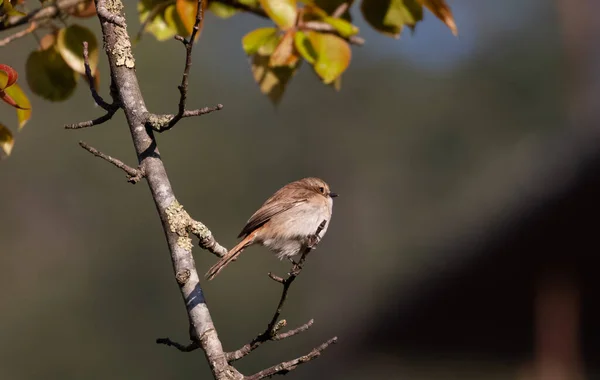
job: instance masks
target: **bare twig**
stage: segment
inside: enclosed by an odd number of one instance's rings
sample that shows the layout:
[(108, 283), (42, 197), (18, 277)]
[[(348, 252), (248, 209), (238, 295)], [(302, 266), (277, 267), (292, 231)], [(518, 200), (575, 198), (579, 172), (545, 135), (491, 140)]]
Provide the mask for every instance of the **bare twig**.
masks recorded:
[[(226, 353), (226, 357), (228, 362), (232, 362), (240, 359), (244, 357), (257, 348), (263, 343), (270, 341), (279, 341), (298, 334), (307, 330), (313, 325), (314, 321), (312, 318), (311, 320), (304, 324), (296, 328), (283, 333), (276, 334), (269, 337), (264, 336), (264, 333), (257, 336), (254, 340), (235, 351)], [(285, 325), (287, 321), (282, 320), (280, 324)]]
[[(162, 132), (166, 130), (171, 128), (169, 126), (177, 115), (169, 114), (158, 115), (156, 114), (148, 114), (146, 125), (152, 129), (158, 132)], [(223, 109), (223, 104), (217, 104), (216, 106), (210, 107), (205, 107), (200, 109), (192, 110), (185, 110), (181, 118), (200, 116), (214, 112)]]
[[(302, 253), (298, 262), (294, 262), (287, 278), (280, 277), (268, 272), (268, 276), (273, 280), (283, 285), (282, 293), (278, 304), (273, 316), (264, 332), (255, 337), (252, 341), (236, 351), (226, 353), (227, 360), (230, 362), (237, 360), (245, 356), (255, 349), (263, 343), (272, 340), (280, 340), (297, 334), (306, 330), (311, 327), (314, 322), (312, 319), (305, 324), (297, 328), (284, 333), (278, 334), (278, 331), (288, 323), (284, 320), (279, 320), (291, 284), (300, 273), (307, 256), (314, 247), (314, 246), (307, 246)], [(318, 227), (314, 235), (317, 243), (321, 232), (324, 228), (327, 222), (325, 219)]]
[(335, 18), (339, 18), (348, 10), (350, 2), (344, 2), (337, 7), (331, 15), (331, 16)]
[(144, 171), (140, 168), (136, 169), (129, 166), (125, 164), (121, 161), (117, 159), (105, 154), (90, 146), (86, 143), (80, 140), (79, 145), (86, 150), (96, 156), (103, 159), (112, 164), (126, 173), (128, 177), (128, 182), (132, 183), (136, 183), (144, 177)]
[(97, 92), (97, 90), (94, 85), (94, 78), (89, 63), (89, 59), (88, 42), (84, 40), (83, 45), (83, 52), (85, 72), (86, 76), (88, 80), (90, 90), (93, 98), (97, 105), (109, 112), (114, 110), (118, 107), (114, 104), (110, 104), (104, 101), (104, 100)]
[(38, 24), (34, 22), (32, 22), (27, 28), (12, 35), (8, 36), (0, 41), (0, 47), (6, 46), (6, 45), (15, 40), (23, 37), (31, 33), (37, 29), (38, 28)]
[(269, 377), (276, 375), (284, 375), (294, 369), (299, 365), (310, 361), (320, 356), (325, 349), (332, 344), (337, 342), (338, 337), (333, 337), (319, 346), (315, 348), (308, 354), (295, 359), (290, 361), (286, 361), (261, 371), (255, 374), (244, 378), (246, 380), (257, 380)]
[(115, 108), (115, 109), (108, 112), (104, 115), (92, 120), (85, 121), (73, 124), (69, 124), (65, 125), (65, 129), (78, 129), (90, 127), (101, 124), (111, 119), (114, 114), (118, 108)]
[(186, 58), (181, 83), (178, 87), (180, 93), (180, 97), (177, 114), (158, 132), (162, 132), (170, 129), (177, 124), (184, 114), (186, 105), (189, 73), (192, 61), (192, 53), (194, 42), (199, 31), (199, 27), (203, 17), (203, 12), (202, 5), (204, 0), (197, 0), (197, 9), (195, 21), (189, 41), (181, 36), (175, 36), (175, 39), (183, 43), (186, 49)]
[(177, 349), (182, 352), (191, 352), (199, 348), (200, 348), (200, 346), (197, 341), (196, 343), (195, 341), (187, 345), (183, 345), (172, 340), (168, 338), (160, 338), (156, 339), (156, 344), (163, 344), (169, 346), (175, 347)]

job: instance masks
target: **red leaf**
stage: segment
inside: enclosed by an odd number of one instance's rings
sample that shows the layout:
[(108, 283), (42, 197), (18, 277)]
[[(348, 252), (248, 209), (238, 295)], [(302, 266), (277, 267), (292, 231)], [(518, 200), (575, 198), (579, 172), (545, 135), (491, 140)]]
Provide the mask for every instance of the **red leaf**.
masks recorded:
[[(17, 72), (11, 67), (7, 65), (3, 64), (0, 64), (0, 71), (4, 71), (6, 73), (7, 77), (7, 83), (2, 87), (0, 87), (0, 90), (4, 90), (5, 88), (9, 87), (14, 84), (17, 80), (18, 76)], [(1, 82), (0, 86), (2, 86)]]

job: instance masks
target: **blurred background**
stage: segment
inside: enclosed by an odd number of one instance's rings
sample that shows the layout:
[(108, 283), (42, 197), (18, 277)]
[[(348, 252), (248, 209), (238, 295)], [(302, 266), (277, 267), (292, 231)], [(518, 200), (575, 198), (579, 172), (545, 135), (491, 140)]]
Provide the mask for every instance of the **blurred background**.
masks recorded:
[[(185, 119), (173, 130), (157, 137), (177, 197), (191, 215), (207, 224), (221, 244), (231, 248), (248, 217), (280, 186), (305, 176), (322, 176), (338, 194), (331, 228), (292, 288), (283, 316), (292, 328), (314, 317), (314, 328), (290, 340), (266, 344), (236, 365), (245, 375), (303, 354), (336, 334), (340, 340), (318, 359), (286, 375), (291, 379), (600, 379), (600, 328), (597, 221), (600, 202), (599, 108), (595, 105), (600, 93), (599, 2), (591, 0), (468, 1), (449, 0), (461, 35), (456, 39), (432, 14), (398, 41), (377, 34), (353, 11), (367, 45), (353, 49), (352, 62), (338, 94), (322, 85), (307, 65), (293, 78), (279, 107), (275, 109), (253, 81), (240, 41), (243, 34), (266, 23), (248, 14), (224, 21), (209, 15), (193, 61), (189, 102), (192, 108), (224, 103), (224, 110), (201, 118)], [(62, 126), (101, 115), (82, 81), (73, 99), (55, 105), (32, 96), (33, 120), (18, 134), (12, 156), (1, 163), (0, 218), (0, 379), (210, 378), (209, 368), (201, 352), (187, 354), (153, 343), (158, 336), (188, 342), (187, 318), (172, 271), (166, 243), (146, 184), (129, 185), (120, 171), (78, 147), (79, 139), (134, 166), (137, 161), (122, 113), (100, 127), (68, 132)], [(279, 299), (280, 288), (265, 276), (268, 270), (283, 274), (290, 268), (262, 248), (251, 248), (213, 282), (203, 284), (209, 307), (226, 350), (235, 350), (263, 331)], [(178, 41), (159, 43), (149, 34), (135, 47), (138, 73), (147, 104), (153, 112), (175, 112), (184, 52)], [(0, 51), (0, 61), (21, 70), (36, 40), (28, 38)], [(216, 260), (209, 252), (193, 249), (199, 273), (204, 273)], [(139, 28), (133, 1), (128, 8), (130, 35)], [(102, 94), (107, 95), (108, 73), (105, 58), (101, 55)], [(4, 106), (5, 123), (15, 112)], [(85, 22), (99, 32), (95, 18)]]

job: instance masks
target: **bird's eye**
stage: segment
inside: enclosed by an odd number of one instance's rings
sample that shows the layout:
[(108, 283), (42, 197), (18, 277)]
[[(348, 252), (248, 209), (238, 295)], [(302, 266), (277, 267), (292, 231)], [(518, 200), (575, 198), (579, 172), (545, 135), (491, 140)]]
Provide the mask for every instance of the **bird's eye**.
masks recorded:
[(324, 194), (325, 192), (325, 188), (323, 187), (319, 187), (319, 191)]

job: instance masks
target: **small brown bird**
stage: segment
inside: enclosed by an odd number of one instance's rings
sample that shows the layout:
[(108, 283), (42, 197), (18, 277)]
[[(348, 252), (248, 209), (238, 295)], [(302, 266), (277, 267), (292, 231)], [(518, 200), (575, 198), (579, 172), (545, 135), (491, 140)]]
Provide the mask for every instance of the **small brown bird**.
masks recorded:
[(331, 192), (328, 184), (319, 178), (309, 177), (287, 184), (270, 197), (250, 218), (238, 237), (243, 237), (242, 241), (233, 248), (214, 265), (210, 269), (205, 275), (208, 280), (212, 280), (226, 265), (235, 260), (244, 249), (253, 244), (259, 244), (265, 246), (275, 253), (279, 259), (291, 258), (301, 252), (308, 247), (314, 247), (325, 234), (332, 215), (333, 198), (338, 195)]

